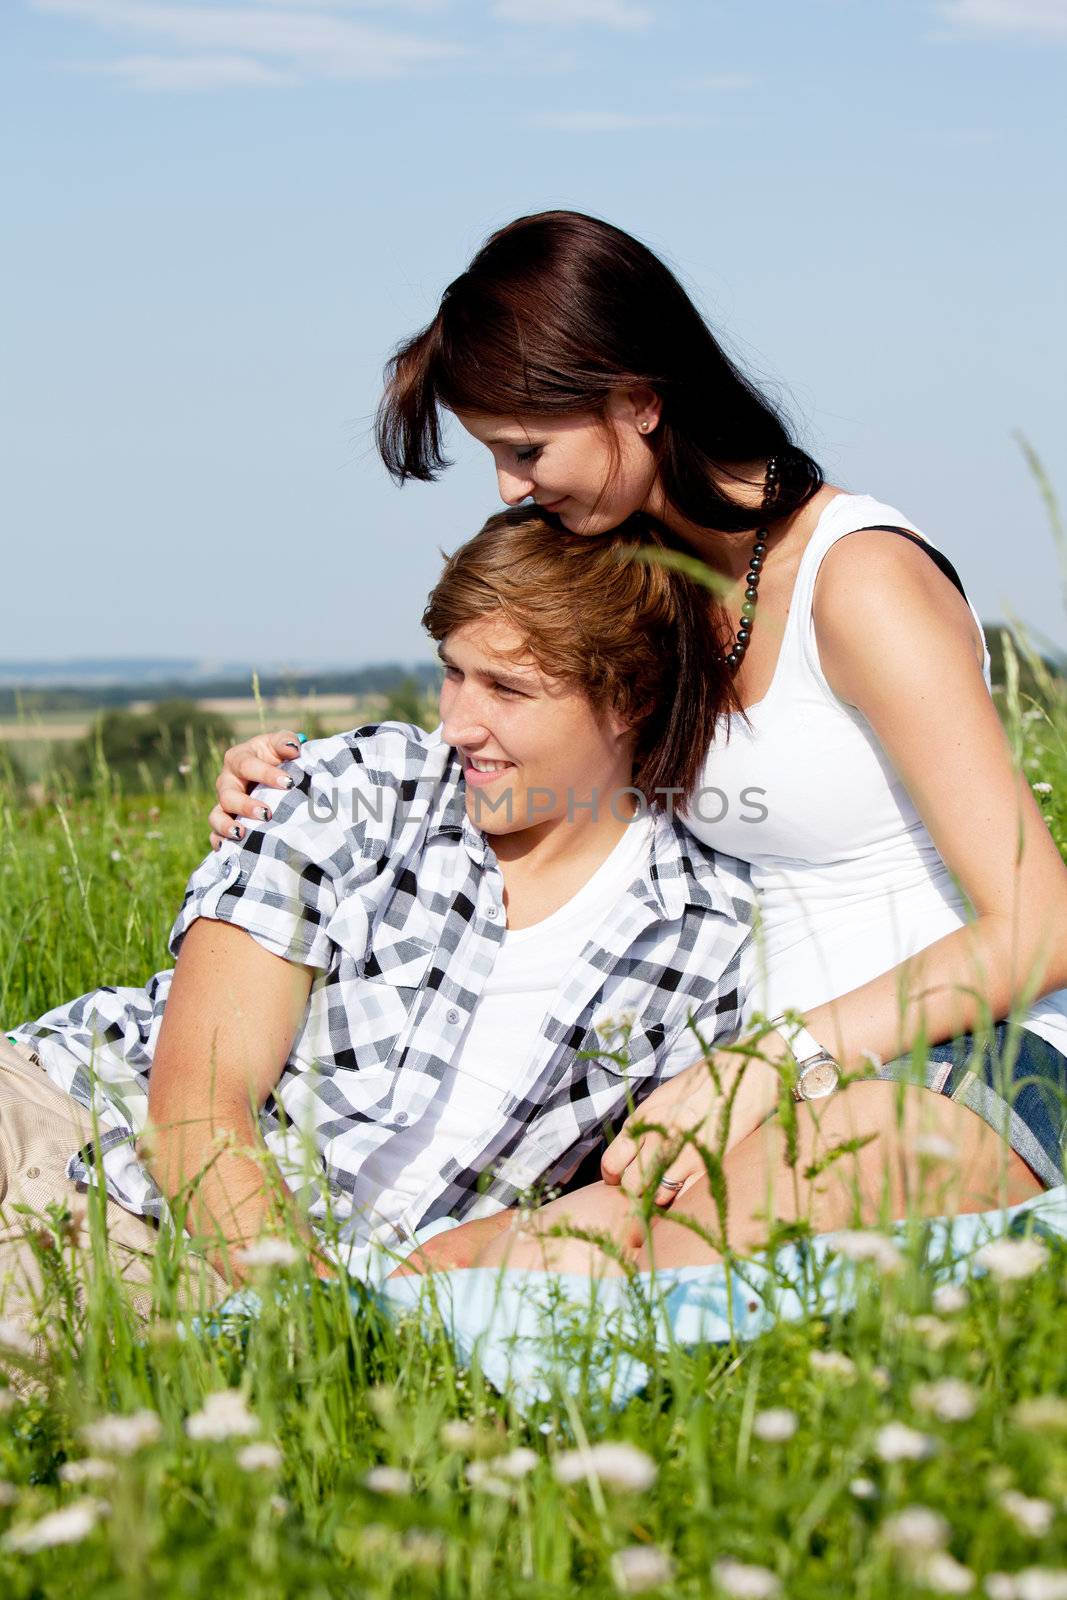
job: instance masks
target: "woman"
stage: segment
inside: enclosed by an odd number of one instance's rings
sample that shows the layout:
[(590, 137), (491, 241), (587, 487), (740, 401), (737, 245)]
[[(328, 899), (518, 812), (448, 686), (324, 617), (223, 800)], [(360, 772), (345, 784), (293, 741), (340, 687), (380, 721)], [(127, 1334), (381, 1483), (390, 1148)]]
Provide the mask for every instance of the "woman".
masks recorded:
[[(240, 1273), (243, 1251), (265, 1227), (312, 1225), (335, 1255), (360, 1270), (374, 1242), (402, 1255), (425, 1221), (507, 1208), (531, 1185), (564, 1177), (601, 1141), (603, 1125), (691, 1057), (690, 1017), (715, 1039), (737, 1034), (750, 901), (744, 880), (665, 815), (661, 793), (692, 784), (700, 742), (710, 738), (719, 705), (697, 586), (684, 576), (632, 560), (623, 541), (559, 535), (535, 512), (500, 514), (448, 561), (423, 618), (445, 661), (438, 734), (391, 722), (309, 744), (287, 767), (288, 790), (271, 820), (195, 872), (170, 940), (178, 965), (139, 988), (102, 988), (19, 1028), (0, 1049), (0, 1316), (10, 1276), (24, 1316), (40, 1281), (30, 1222), (13, 1207), (76, 1206), (76, 1185), (92, 1182), (99, 1141), (112, 1245), (133, 1283), (152, 1277), (153, 1223), (175, 1201), (221, 1271)], [(631, 1007), (641, 1010), (627, 1073), (610, 1057), (591, 1067), (600, 1015)], [(704, 693), (689, 693), (675, 668), (678, 657), (705, 662)]]
[[(763, 971), (755, 1007), (772, 1018), (787, 1009), (804, 1019), (793, 1053), (819, 1070), (823, 1138), (865, 1140), (850, 1168), (870, 1212), (885, 1189), (897, 1213), (923, 1186), (914, 1130), (927, 1125), (958, 1157), (957, 1205), (974, 1210), (988, 1187), (990, 1150), (1002, 1153), (1003, 1193), (1020, 1197), (1062, 1180), (1067, 1028), (1067, 873), (1026, 784), (1016, 772), (988, 690), (988, 658), (979, 623), (950, 566), (891, 505), (829, 485), (765, 398), (730, 362), (669, 270), (632, 237), (584, 215), (559, 212), (521, 219), (495, 234), (444, 295), (435, 319), (393, 357), (379, 416), (379, 449), (397, 480), (432, 478), (444, 465), (440, 416), (447, 410), (493, 454), (501, 497), (511, 505), (532, 497), (567, 532), (594, 536), (642, 516), (677, 550), (705, 562), (723, 586), (706, 619), (731, 681), (727, 710), (683, 819), (696, 835), (749, 862), (760, 905)], [(677, 1139), (712, 1127), (723, 1091), (701, 1063), (652, 1094), (640, 1115), (667, 1131), (615, 1137), (603, 1159), (604, 1184), (557, 1203), (584, 1225), (611, 1226), (637, 1244), (618, 1197), (657, 1169), (656, 1205), (711, 1222), (713, 1209), (698, 1150)], [(773, 1060), (745, 1071), (734, 1107), (726, 1163), (733, 1244), (752, 1242), (769, 1182), (778, 1174), (778, 1214), (803, 1209), (816, 1226), (834, 1227), (852, 1202), (834, 1183), (784, 1189), (783, 1148), (756, 1131), (773, 1110), (778, 1084)], [(211, 826), (221, 834), (263, 802), (244, 793), (250, 782), (275, 783), (270, 741), (253, 741), (229, 753)], [(709, 1245), (665, 1217), (652, 1230), (659, 1263), (707, 1260)], [(745, 819), (741, 792), (761, 794), (763, 820)], [(815, 1112), (800, 1107), (801, 1142), (814, 1138)], [(740, 1070), (736, 1056), (716, 1061), (724, 1085)]]

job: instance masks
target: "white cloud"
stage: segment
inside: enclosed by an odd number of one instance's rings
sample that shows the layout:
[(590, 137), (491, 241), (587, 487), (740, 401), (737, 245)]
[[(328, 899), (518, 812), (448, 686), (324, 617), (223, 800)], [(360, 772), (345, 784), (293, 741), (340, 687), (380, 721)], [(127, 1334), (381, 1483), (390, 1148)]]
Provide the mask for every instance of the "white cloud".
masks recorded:
[(941, 15), (955, 30), (990, 35), (1020, 34), (1053, 39), (1067, 39), (1067, 0), (942, 0), (939, 9)]
[(492, 15), (500, 20), (535, 26), (564, 26), (571, 27), (588, 24), (605, 26), (623, 30), (636, 30), (649, 26), (653, 20), (653, 12), (649, 7), (626, 0), (493, 0), (490, 10)]
[(136, 88), (148, 91), (195, 91), (237, 86), (277, 85), (293, 81), (288, 75), (249, 57), (233, 56), (170, 56), (145, 54), (123, 57), (107, 65), (106, 72), (128, 82)]
[(93, 25), (123, 40), (147, 38), (157, 42), (158, 54), (128, 55), (101, 64), (101, 71), (118, 73), (146, 88), (202, 88), (237, 84), (266, 84), (320, 78), (356, 79), (396, 76), (457, 58), (466, 52), (455, 44), (412, 33), (384, 29), (367, 21), (296, 0), (264, 4), (169, 4), (154, 0), (29, 0), (33, 10)]
[(692, 119), (675, 113), (653, 114), (623, 113), (589, 110), (545, 112), (534, 119), (538, 126), (569, 133), (604, 133), (692, 125)]

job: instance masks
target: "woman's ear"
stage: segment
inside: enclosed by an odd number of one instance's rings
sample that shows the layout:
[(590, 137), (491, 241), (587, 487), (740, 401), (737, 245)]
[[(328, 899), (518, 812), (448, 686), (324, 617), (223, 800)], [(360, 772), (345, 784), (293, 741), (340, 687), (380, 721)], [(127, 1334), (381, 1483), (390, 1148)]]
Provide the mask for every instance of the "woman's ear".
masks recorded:
[(659, 425), (662, 407), (660, 397), (650, 386), (642, 385), (615, 391), (610, 402), (611, 414), (617, 422), (633, 427), (637, 431), (645, 435), (651, 434)]

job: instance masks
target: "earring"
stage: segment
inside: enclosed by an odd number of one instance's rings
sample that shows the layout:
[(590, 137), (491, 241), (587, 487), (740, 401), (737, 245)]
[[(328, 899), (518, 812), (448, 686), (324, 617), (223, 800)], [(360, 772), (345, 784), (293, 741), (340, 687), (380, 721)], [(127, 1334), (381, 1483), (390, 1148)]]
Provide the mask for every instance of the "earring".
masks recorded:
[(647, 420), (640, 423), (640, 429), (643, 433), (647, 433), (651, 425)]

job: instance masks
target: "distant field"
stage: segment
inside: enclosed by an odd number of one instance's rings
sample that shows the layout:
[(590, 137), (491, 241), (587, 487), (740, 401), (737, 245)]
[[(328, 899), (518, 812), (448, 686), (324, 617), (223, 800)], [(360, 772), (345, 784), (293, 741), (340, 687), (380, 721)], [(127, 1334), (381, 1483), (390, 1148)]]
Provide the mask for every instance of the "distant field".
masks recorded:
[[(388, 698), (381, 694), (358, 697), (337, 695), (277, 697), (256, 702), (251, 696), (240, 698), (204, 698), (194, 702), (203, 709), (226, 717), (240, 736), (250, 736), (261, 728), (294, 724), (299, 728), (309, 721), (328, 732), (342, 731), (380, 713)], [(0, 721), (0, 743), (45, 747), (51, 744), (77, 740), (87, 733), (99, 712), (73, 715), (65, 710)], [(143, 713), (159, 702), (143, 699), (130, 705), (129, 710)]]

